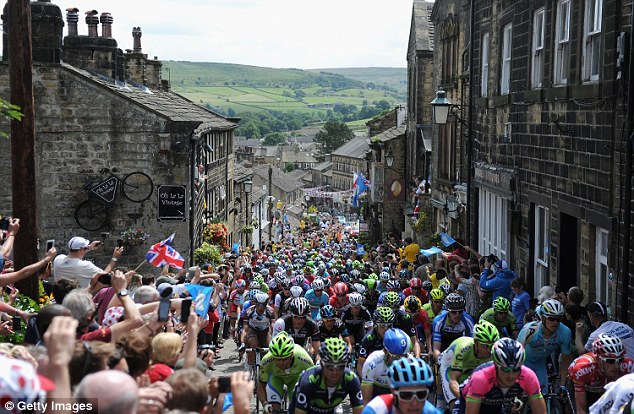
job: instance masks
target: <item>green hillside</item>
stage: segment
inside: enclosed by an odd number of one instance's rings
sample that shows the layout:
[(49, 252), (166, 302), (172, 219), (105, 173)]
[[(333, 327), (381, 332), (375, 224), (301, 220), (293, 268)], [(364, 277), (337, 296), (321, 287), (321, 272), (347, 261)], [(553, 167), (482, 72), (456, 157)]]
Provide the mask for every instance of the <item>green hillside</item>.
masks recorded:
[(400, 95), (405, 96), (407, 92), (407, 68), (367, 67), (365, 68), (336, 68), (310, 69), (311, 72), (323, 72), (339, 74), (351, 79), (386, 87), (396, 90)]

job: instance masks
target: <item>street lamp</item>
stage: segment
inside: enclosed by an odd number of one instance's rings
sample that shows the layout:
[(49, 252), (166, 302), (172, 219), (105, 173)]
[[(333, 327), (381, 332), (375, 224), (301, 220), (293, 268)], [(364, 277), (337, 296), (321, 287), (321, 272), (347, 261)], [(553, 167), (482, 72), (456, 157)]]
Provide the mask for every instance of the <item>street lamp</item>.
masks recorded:
[(273, 226), (273, 204), (276, 198), (272, 196), (268, 196), (268, 200), (267, 204), (268, 206), (269, 226), (269, 242), (270, 244), (272, 240)]
[[(243, 188), (245, 195), (245, 208), (246, 212), (245, 217), (245, 228), (251, 226), (252, 222), (251, 217), (251, 207), (249, 199), (250, 194), (252, 190), (253, 183), (250, 177), (243, 184)], [(251, 244), (251, 235), (252, 229), (251, 232), (247, 231), (245, 236), (245, 240), (246, 248), (250, 248)]]
[(386, 164), (388, 168), (392, 168), (392, 166), (394, 162), (394, 155), (390, 147), (389, 149), (388, 147), (385, 157)]
[(431, 102), (433, 113), (433, 117), (434, 123), (443, 125), (447, 123), (448, 114), (452, 106), (452, 102), (446, 97), (446, 93), (441, 87), (436, 94), (436, 98)]

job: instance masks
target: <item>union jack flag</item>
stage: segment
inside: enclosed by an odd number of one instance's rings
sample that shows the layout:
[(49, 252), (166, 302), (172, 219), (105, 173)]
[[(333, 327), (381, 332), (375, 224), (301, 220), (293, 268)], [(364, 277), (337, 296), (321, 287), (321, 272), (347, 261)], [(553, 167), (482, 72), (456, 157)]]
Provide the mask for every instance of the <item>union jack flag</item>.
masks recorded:
[(146, 260), (155, 267), (161, 267), (167, 264), (178, 269), (182, 269), (184, 265), (184, 259), (174, 248), (170, 246), (175, 235), (174, 232), (166, 239), (152, 246), (146, 255)]

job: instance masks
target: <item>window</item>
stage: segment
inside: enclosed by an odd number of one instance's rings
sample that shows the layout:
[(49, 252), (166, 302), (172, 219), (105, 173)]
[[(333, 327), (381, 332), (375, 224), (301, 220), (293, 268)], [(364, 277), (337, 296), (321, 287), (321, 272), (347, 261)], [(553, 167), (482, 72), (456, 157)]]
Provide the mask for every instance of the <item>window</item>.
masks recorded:
[(571, 7), (570, 0), (560, 0), (557, 4), (554, 53), (554, 85), (563, 85), (567, 84), (567, 79), (569, 67), (570, 43), (570, 23)]
[(611, 303), (612, 289), (609, 278), (608, 259), (608, 231), (598, 227), (596, 229), (596, 243), (595, 264), (596, 286), (596, 300), (603, 302), (605, 304)]
[(489, 68), (489, 32), (483, 34), (482, 38), (481, 49), (481, 96), (484, 97), (488, 96), (488, 90)]
[(508, 234), (507, 215), (507, 200), (480, 187), (479, 196), (479, 215), (478, 224), (480, 232), (479, 250), (483, 255), (494, 254), (501, 259), (507, 259)]
[(586, 0), (585, 6), (584, 37), (583, 60), (583, 81), (597, 81), (599, 78), (601, 39), (602, 0)]
[(439, 162), (438, 171), (439, 178), (447, 180), (454, 180), (456, 173), (456, 165), (455, 161), (456, 145), (456, 131), (455, 124), (449, 121), (444, 127), (440, 127), (438, 137), (439, 141), (438, 146), (439, 150), (438, 152), (439, 156), (438, 161)]
[(504, 27), (503, 34), (502, 59), (501, 75), (500, 80), (500, 94), (505, 95), (509, 93), (510, 87), (511, 63), (512, 32), (512, 24), (508, 24)]
[(534, 247), (534, 291), (538, 292), (541, 287), (548, 285), (549, 255), (549, 209), (542, 206), (535, 206)]
[(545, 8), (543, 7), (534, 12), (533, 25), (532, 59), (531, 86), (533, 88), (538, 88), (542, 87), (543, 77), (544, 55), (544, 35), (545, 13)]

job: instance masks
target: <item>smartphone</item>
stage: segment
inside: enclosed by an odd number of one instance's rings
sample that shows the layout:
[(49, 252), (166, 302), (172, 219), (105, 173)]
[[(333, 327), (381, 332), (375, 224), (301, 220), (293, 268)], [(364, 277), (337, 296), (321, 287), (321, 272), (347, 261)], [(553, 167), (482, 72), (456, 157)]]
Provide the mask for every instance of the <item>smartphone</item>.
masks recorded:
[(229, 377), (219, 377), (218, 380), (218, 392), (221, 393), (226, 393), (224, 394), (231, 392), (231, 378)]
[(21, 328), (21, 317), (17, 315), (14, 315), (12, 321), (12, 328), (14, 332), (19, 331)]
[(181, 304), (181, 314), (180, 321), (185, 324), (187, 324), (189, 316), (190, 316), (190, 310), (192, 302), (192, 299), (184, 299)]
[(53, 239), (48, 239), (46, 243), (46, 252), (50, 251), (54, 246), (55, 242), (55, 240)]
[(101, 232), (101, 239), (104, 240), (108, 238), (110, 233), (108, 232)]
[(100, 275), (98, 279), (99, 282), (105, 285), (111, 285), (112, 281), (112, 274), (111, 272), (109, 273)]
[(117, 239), (117, 247), (123, 247), (123, 239)]
[(159, 304), (158, 313), (158, 321), (160, 322), (164, 322), (168, 321), (169, 317), (169, 314), (171, 306), (170, 299), (168, 298), (162, 298)]
[(4, 218), (0, 219), (0, 230), (8, 230), (8, 229), (10, 222), (10, 218), (8, 217), (2, 217)]

